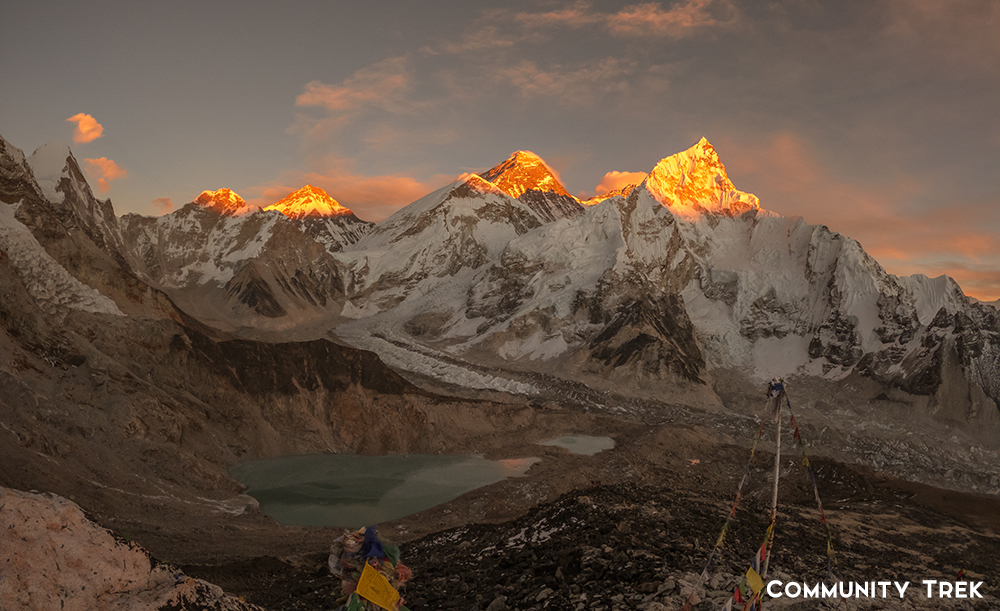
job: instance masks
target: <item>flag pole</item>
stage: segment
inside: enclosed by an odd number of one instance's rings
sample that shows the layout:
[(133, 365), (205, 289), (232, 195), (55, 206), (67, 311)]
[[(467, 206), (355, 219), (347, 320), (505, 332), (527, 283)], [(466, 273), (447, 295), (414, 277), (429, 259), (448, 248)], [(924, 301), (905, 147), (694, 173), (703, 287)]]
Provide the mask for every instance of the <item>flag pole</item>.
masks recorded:
[(784, 394), (783, 383), (773, 379), (769, 388), (769, 397), (774, 414), (776, 424), (775, 441), (775, 456), (770, 528), (769, 527), (762, 577), (767, 577), (773, 537), (774, 526), (776, 522), (776, 513), (780, 467), (781, 429), (781, 400)]

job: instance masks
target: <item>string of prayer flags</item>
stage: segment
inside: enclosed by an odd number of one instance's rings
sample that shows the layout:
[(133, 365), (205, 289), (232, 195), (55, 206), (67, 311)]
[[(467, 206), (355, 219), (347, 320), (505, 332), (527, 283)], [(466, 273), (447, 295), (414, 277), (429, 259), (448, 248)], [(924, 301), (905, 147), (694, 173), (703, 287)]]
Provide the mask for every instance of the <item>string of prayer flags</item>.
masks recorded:
[(833, 535), (832, 530), (827, 520), (824, 508), (819, 494), (816, 476), (808, 457), (805, 444), (803, 440), (788, 397), (786, 393), (785, 398), (790, 415), (790, 422), (794, 431), (793, 435), (802, 454), (803, 464), (806, 468), (809, 479), (813, 489), (814, 497), (819, 511), (820, 523), (824, 528), (827, 539), (827, 560), (828, 576), (833, 579), (837, 561), (833, 545)]
[(722, 548), (730, 525), (735, 516), (742, 497), (742, 490), (748, 482), (753, 458), (758, 444), (763, 436), (765, 419), (761, 418), (757, 435), (752, 446), (749, 458), (745, 467), (743, 476), (738, 486), (730, 511), (717, 539), (715, 546), (710, 553), (703, 570), (697, 582), (682, 607), (682, 611), (690, 611), (697, 590), (709, 577), (714, 559), (717, 554)]
[(772, 530), (770, 526), (761, 545), (751, 558), (750, 566), (741, 579), (734, 590), (733, 594), (723, 607), (723, 611), (732, 611), (734, 603), (740, 605), (742, 610), (757, 609), (761, 599), (765, 584), (759, 571), (766, 553), (767, 539)]
[(398, 589), (412, 577), (412, 571), (400, 562), (399, 546), (380, 540), (377, 534), (377, 527), (373, 525), (356, 531), (347, 531), (333, 543), (328, 561), (331, 573), (340, 579), (344, 595), (342, 608), (348, 611), (372, 611), (378, 607), (387, 611), (408, 611)]

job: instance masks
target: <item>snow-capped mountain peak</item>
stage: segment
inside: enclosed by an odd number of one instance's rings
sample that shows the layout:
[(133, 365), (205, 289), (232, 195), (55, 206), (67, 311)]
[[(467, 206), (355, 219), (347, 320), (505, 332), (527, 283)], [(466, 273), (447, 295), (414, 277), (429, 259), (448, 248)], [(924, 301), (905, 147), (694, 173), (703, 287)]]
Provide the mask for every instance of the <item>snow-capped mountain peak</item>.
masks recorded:
[(760, 209), (759, 199), (755, 195), (737, 190), (726, 174), (725, 168), (712, 145), (703, 137), (699, 142), (687, 150), (662, 159), (653, 169), (644, 183), (647, 189), (661, 204), (680, 216), (696, 217), (705, 212), (734, 216), (750, 210)]
[(629, 184), (621, 188), (612, 190), (604, 194), (598, 195), (585, 200), (581, 200), (580, 203), (587, 206), (591, 206), (599, 204), (612, 197), (620, 197), (627, 198), (638, 185), (636, 184)]
[(72, 153), (70, 149), (65, 143), (53, 141), (39, 146), (27, 160), (44, 195), (49, 201), (60, 203), (64, 200), (65, 194), (56, 190), (69, 167), (68, 159), (72, 157)]
[(582, 214), (584, 208), (577, 198), (568, 193), (549, 166), (537, 155), (528, 151), (516, 151), (502, 163), (478, 175), (507, 195), (520, 201), (529, 207), (545, 222), (551, 222), (561, 218), (574, 218)]
[(492, 183), (512, 197), (517, 198), (528, 190), (549, 191), (565, 196), (570, 196), (549, 166), (537, 155), (529, 151), (516, 151), (503, 162), (489, 170), (480, 174), (482, 178)]
[(459, 181), (451, 192), (452, 196), (457, 197), (470, 197), (479, 194), (488, 194), (486, 193), (510, 195), (507, 191), (490, 181), (481, 177), (481, 175), (472, 174), (465, 177)]
[(227, 188), (223, 188), (215, 191), (205, 190), (194, 201), (194, 203), (214, 209), (225, 215), (234, 216), (245, 214), (250, 210), (245, 201), (239, 195)]
[(294, 219), (299, 219), (307, 217), (329, 217), (353, 214), (351, 210), (343, 206), (329, 195), (325, 190), (311, 185), (306, 185), (277, 202), (265, 208), (265, 211), (276, 210), (288, 217)]

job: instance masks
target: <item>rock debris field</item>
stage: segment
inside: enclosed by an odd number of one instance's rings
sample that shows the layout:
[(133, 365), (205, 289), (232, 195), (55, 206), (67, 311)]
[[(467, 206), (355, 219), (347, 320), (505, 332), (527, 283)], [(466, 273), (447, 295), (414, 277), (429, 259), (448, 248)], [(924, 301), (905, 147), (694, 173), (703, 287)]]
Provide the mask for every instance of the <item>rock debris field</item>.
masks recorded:
[[(402, 592), (410, 609), (501, 610), (555, 609), (606, 611), (679, 609), (696, 583), (730, 506), (696, 492), (627, 482), (573, 491), (518, 518), (501, 524), (474, 524), (442, 531), (402, 545), (403, 560), (415, 575)], [(955, 510), (962, 505), (996, 502), (951, 492), (938, 499), (911, 484), (875, 480), (862, 468), (826, 463), (817, 470), (833, 498), (826, 507), (833, 528), (837, 577), (844, 581), (896, 580), (912, 582), (904, 598), (804, 599), (770, 601), (768, 607), (796, 609), (985, 609), (1000, 606), (1000, 538), (993, 529), (966, 523)], [(327, 573), (325, 555), (314, 554), (294, 559), (258, 559), (227, 566), (186, 567), (187, 573), (208, 580), (267, 609), (336, 609), (340, 583)], [(781, 496), (770, 578), (811, 583), (826, 579), (825, 535), (810, 494), (802, 487)], [(696, 590), (695, 610), (720, 609), (747, 566), (767, 527), (768, 505), (758, 497), (743, 501), (710, 578)], [(967, 580), (984, 582), (977, 600), (926, 599), (921, 579), (955, 580), (961, 570)]]

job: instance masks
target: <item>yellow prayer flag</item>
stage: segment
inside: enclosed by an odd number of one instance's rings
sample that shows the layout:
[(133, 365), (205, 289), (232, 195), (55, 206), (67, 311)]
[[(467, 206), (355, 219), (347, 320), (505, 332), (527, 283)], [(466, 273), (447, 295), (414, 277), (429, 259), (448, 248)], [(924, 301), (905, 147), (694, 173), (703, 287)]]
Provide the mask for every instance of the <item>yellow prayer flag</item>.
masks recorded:
[(395, 611), (399, 596), (398, 592), (393, 588), (386, 577), (366, 563), (364, 567), (356, 589), (357, 594), (388, 611)]
[(725, 538), (728, 525), (728, 520), (724, 525), (717, 540), (716, 547), (721, 547)]
[(759, 593), (763, 589), (764, 585), (762, 577), (751, 567), (746, 574), (746, 579), (747, 583), (755, 594)]

